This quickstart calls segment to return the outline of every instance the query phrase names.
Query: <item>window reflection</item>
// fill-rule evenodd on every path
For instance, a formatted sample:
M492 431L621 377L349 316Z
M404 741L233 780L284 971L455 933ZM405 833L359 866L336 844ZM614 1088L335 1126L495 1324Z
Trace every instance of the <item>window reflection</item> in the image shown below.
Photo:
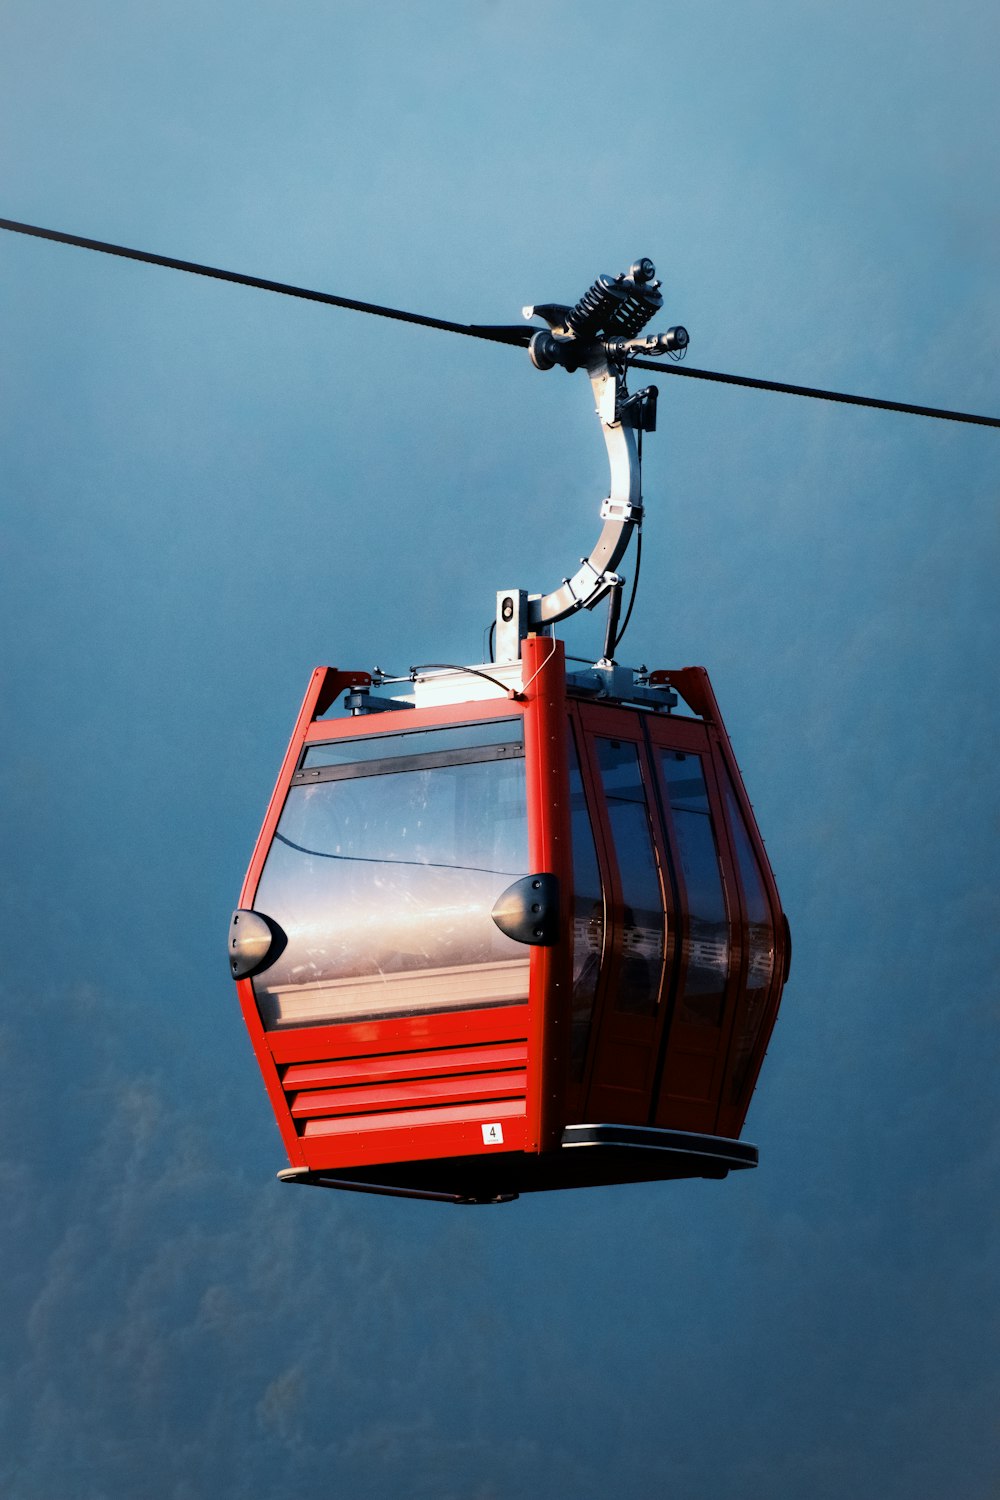
M254 984L265 1025L274 1026L522 1000L527 997L528 957L525 947L500 933L489 914L500 892L527 872L527 832L523 759L440 766L392 774L295 786L291 788L260 882L254 907L276 920L288 935L288 945L275 964L255 978Z
M636 745L632 742L597 738L596 745L621 882L623 902L622 960L615 1009L631 1013L650 1015L657 1013L664 959L664 904Z
M605 927L604 900L590 816L586 802L576 748L570 741L570 778L571 824L574 894L573 921L573 956L571 1074L576 1081L583 1077L604 942Z
M687 895L688 907L688 930L685 942L686 966L681 1008L681 1019L692 1024L717 1027L722 1023L730 957L730 930L717 843L700 756L671 750L661 750L661 763Z
M735 1103L742 1094L761 1028L774 969L774 935L770 910L759 866L733 788L727 781L726 792L728 816L731 824L747 910L749 929L747 988L743 1011L737 1019L733 1048L732 1098Z
M516 718L446 726L388 734L370 734L357 738L343 738L310 744L306 749L302 761L302 769L369 762L426 753L441 753L457 748L521 744L523 737L522 719Z

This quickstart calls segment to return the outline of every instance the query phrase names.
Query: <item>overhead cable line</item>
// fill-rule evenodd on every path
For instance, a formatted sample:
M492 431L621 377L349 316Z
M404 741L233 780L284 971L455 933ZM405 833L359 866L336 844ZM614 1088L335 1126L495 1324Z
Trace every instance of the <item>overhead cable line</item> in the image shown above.
M530 326L465 324L411 312L115 244L0 218L0 229L274 293L501 344L526 347L537 329ZM664 366L641 358L629 362L636 368L654 370L658 373L749 388L974 425L1000 427L1000 418L855 395L836 391L674 365Z
M672 365L668 366L658 365L646 360L637 359L630 362L632 367L654 370L659 374L672 375L835 402L970 424L1000 427L1000 418L855 395L829 390Z
M0 218L0 229L87 249L98 252L301 299L395 320L501 343L527 345L534 330L530 327L492 328L488 326L468 325L387 307L376 304L171 257Z

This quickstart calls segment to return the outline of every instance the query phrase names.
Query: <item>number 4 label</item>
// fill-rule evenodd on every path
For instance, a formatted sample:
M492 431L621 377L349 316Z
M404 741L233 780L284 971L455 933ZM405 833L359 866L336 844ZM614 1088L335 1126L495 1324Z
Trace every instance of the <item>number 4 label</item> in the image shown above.
M484 1144L488 1145L503 1144L502 1124L498 1123L482 1123L482 1134Z

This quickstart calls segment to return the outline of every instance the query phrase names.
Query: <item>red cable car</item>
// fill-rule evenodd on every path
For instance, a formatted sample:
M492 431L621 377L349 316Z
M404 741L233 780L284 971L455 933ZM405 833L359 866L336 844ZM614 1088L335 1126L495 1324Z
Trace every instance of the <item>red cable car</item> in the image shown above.
M525 1191L696 1176L716 1177L757 1164L756 1148L738 1140L787 977L791 944L777 889L707 674L702 668L636 673L615 663L622 580L614 571L641 519L641 434L655 425L655 389L628 396L624 371L629 351L663 352L687 342L682 330L640 341L637 329L662 303L649 261L616 278L600 278L574 309L551 305L537 310L551 325L531 342L536 366L588 367L611 460L612 486L599 542L576 576L545 597L511 589L498 594L495 661L480 666L414 668L405 680L321 667L312 676L232 921L229 954L242 1008L289 1158L285 1181L459 1202L505 1201ZM555 621L610 598L605 657L578 669L550 632ZM327 716L343 693L347 716Z

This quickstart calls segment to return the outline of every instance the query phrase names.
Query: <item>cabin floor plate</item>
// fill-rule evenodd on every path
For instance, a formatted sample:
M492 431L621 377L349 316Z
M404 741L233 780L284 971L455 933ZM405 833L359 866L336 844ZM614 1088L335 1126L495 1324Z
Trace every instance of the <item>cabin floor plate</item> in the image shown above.
M759 1153L754 1145L727 1138L642 1126L597 1123L566 1126L559 1150L538 1155L520 1151L412 1162L370 1164L356 1170L314 1170L290 1167L278 1173L280 1180L327 1188L463 1204L497 1203L515 1200L521 1193L689 1178L722 1179L731 1171L756 1167Z

